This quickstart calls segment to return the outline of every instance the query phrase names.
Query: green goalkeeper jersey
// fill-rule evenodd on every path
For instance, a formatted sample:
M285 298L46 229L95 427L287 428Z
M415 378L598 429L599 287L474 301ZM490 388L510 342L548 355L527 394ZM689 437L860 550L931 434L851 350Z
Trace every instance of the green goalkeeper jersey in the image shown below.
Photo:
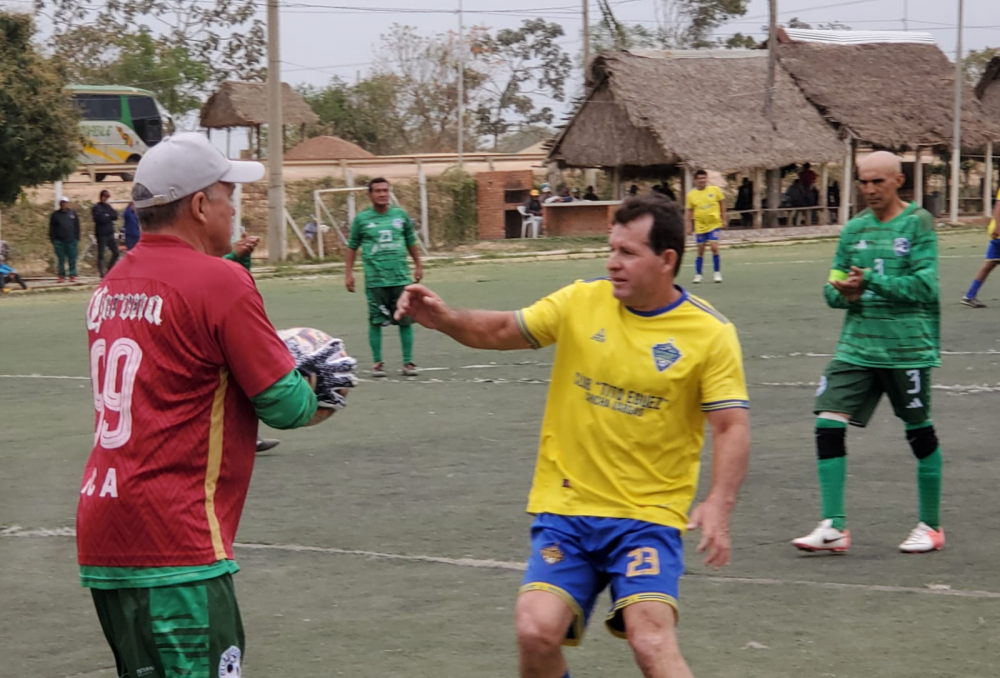
M830 307L848 310L834 359L864 367L889 368L912 368L935 367L940 364L940 320L937 241L933 218L927 211L912 203L902 213L886 223L879 221L871 210L866 209L848 222L841 234L830 276L831 280L845 280L853 265L865 269L863 296L858 302L848 303L829 282L823 292Z
M408 249L417 243L411 219L405 210L395 206L390 206L383 215L371 208L365 209L356 216L352 225L348 248L355 250L361 247L365 276L366 288L403 286L412 283L407 257Z

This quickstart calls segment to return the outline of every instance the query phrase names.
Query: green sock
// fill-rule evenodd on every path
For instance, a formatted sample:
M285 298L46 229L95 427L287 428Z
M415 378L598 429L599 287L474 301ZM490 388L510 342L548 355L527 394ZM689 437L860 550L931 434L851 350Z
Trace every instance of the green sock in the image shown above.
M942 482L943 455L939 446L932 454L922 459L918 460L917 477L919 504L919 520L936 530L940 529L940 505Z
M382 329L380 325L374 325L370 324L369 329L368 336L374 363L379 363L383 362L382 357Z
M839 455L818 459L818 471L821 493L822 513L823 519L831 519L833 528L843 531L846 524L845 501L845 491L847 460L844 442L847 426L844 422L827 419L816 419L818 445L838 446L839 450L823 450L828 454L839 452ZM819 433L820 429L835 431L841 435L828 438L824 442Z
M412 354L414 335L413 325L399 325L399 332L402 346L403 362L405 364L413 363Z

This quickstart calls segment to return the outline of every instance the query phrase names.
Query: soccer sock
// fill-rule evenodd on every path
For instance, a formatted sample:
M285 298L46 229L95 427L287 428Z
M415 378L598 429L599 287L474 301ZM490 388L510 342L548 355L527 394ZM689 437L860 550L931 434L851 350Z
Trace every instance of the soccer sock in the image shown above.
M940 506L943 469L943 456L934 429L929 421L924 424L907 426L907 438L915 454L918 458L917 477L919 508L919 520L937 531L940 527ZM928 454L927 450L934 450Z
M696 265L696 274L701 276L703 269L703 256L698 256L695 263Z
M846 459L846 423L834 420L821 418L816 420L816 432L818 459L818 472L821 492L822 512L823 519L831 519L833 528L843 531L846 523L845 503Z
M966 297L970 299L976 298L977 295L983 283L978 280L974 280L967 293Z
M382 357L382 329L380 325L374 325L370 324L368 335L374 363L379 363L383 362Z
M721 267L721 259L719 254L713 254L713 264L715 272L719 272Z
M412 354L414 335L413 325L399 325L399 333L402 346L403 361L404 365L413 362L412 358Z

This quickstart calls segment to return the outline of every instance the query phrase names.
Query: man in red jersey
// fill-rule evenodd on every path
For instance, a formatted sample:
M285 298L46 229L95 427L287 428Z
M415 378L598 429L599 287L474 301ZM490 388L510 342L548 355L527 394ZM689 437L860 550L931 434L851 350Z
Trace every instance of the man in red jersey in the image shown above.
M323 420L334 410L324 408L265 314L262 300L248 271L239 264L220 258L230 250L231 198L236 183L260 180L265 170L258 162L230 162L200 134L178 134L159 143L138 163L132 195L143 231L140 244L106 276L88 304L87 320L96 423L94 448L85 468L77 515L77 545L82 585L90 587L102 628L115 656L119 676L143 678L239 676L246 646L231 575L238 570L232 549L254 462L258 418L274 428L296 428Z

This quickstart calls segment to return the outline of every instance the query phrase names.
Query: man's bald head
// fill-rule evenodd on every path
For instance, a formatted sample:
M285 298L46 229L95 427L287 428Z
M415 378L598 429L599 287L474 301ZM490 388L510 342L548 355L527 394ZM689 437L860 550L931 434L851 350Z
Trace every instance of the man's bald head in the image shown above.
M898 175L902 173L902 163L899 157L894 154L887 151L877 151L859 160L858 165L859 172L866 170L872 170L889 175Z
M866 156L858 162L857 170L859 187L868 205L880 219L891 216L903 205L898 196L898 191L905 183L900 159L894 154L884 151L879 151Z

